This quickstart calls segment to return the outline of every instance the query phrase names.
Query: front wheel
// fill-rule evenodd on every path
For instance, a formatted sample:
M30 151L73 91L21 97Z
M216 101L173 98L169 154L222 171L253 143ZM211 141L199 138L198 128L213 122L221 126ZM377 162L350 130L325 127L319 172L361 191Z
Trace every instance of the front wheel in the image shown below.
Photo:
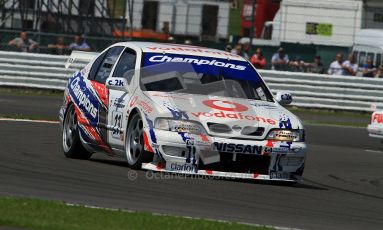
M63 124L63 133L62 137L63 141L63 147L64 155L69 158L84 159L88 159L91 157L92 153L91 153L84 148L81 142L79 134L77 118L74 106L72 103L68 108L67 111Z
M144 139L143 122L141 117L137 112L129 121L125 139L125 150L127 158L128 165L133 169L140 169L142 164L142 163L151 162L154 156L148 152L144 148Z

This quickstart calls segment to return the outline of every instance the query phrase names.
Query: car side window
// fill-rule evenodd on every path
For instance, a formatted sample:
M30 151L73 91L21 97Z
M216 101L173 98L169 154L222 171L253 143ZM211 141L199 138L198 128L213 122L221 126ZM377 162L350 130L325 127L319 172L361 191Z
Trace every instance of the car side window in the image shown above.
M105 56L108 52L109 51L106 51L99 56L97 58L92 65L92 66L89 73L88 78L88 79L93 80L94 80L97 72L102 61L104 60Z
M113 73L112 77L121 77L126 78L129 84L134 74L134 72L136 61L136 54L133 50L126 48L121 57Z
M94 66L95 67L97 67L97 70L95 74L91 76L90 80L94 80L101 83L105 83L106 80L109 76L114 65L123 49L123 47L119 46L115 46L117 47L113 47L107 51L104 57L98 67ZM92 68L93 70L93 65Z

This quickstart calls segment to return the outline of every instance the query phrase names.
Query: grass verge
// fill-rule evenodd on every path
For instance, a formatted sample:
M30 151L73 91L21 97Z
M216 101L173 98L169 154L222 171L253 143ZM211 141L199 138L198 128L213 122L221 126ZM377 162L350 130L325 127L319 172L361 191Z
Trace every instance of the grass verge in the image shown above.
M69 229L74 230L81 230L130 229L211 229L239 229L266 230L271 228L248 225L236 223L225 222L169 216L165 215L154 215L149 213L139 212L116 211L112 210L90 208L82 206L69 206L62 202L47 201L25 198L20 198L0 197L0 226L16 227L30 229L41 229L48 230L52 229L59 230Z
M365 128L370 121L371 113L363 112L338 111L320 109L307 109L292 107L289 108L289 110L303 120L304 124L313 125L330 125L350 127L361 127Z
M316 115L334 117L348 117L353 118L370 119L372 113L368 112L356 112L344 111L340 111L321 109L309 109L305 108L289 107L288 110L299 116L300 115Z
M326 121L321 121L305 120L304 123L306 125L317 125L334 126L350 127L359 128L366 128L367 126L367 124L365 123L360 123L348 122Z

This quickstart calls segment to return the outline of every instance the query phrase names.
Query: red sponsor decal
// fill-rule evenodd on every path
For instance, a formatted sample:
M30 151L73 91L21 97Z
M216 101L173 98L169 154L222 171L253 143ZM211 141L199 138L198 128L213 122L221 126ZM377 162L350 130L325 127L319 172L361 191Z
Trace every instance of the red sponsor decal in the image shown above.
M200 112L194 113L193 111L192 115L198 118L202 117L211 118L209 117L219 118L223 118L227 119L228 118L232 119L243 120L256 121L271 124L269 125L273 125L277 124L277 121L273 119L269 118L259 117L260 116L245 115L241 113L226 113L222 111L220 112L213 113L209 112Z
M253 178L256 179L259 175L260 174L254 173L253 174Z
M205 142L208 142L209 140L207 136L208 135L200 134L201 140Z
M77 106L75 106L78 122L82 125L84 129L87 133L89 137L93 139L99 146L101 148L106 152L108 153L112 153L113 152L109 146L102 140L102 138L97 130L93 127L90 124L86 118L81 112Z
M139 101L138 104L142 109L143 111L147 113L151 113L153 110L152 106L148 103L144 101Z
M238 103L228 101L216 100L206 100L202 102L204 103L203 104L214 109L225 111L236 112L240 112L247 111L248 109L248 107Z
M266 146L267 147L272 147L270 148L274 147L273 142L272 140L268 140Z
M216 55L221 55L235 57L239 57L238 55L223 51L210 49L206 49L199 47L191 47L193 46L185 47L170 46L166 47L146 47L147 49L155 51L176 51L187 52L200 53L204 53Z
M372 118L372 123L379 123L379 124L383 123L383 114L375 113Z
M70 102L71 102L71 98L69 94L66 95L65 106L67 107Z
M213 173L213 171L211 170L205 170L208 175L212 175Z
M136 96L131 100L130 105L130 107L134 106L138 98L138 96Z
M165 163L159 163L156 165L156 169L159 170L163 169L167 166L166 165Z
M145 150L149 152L154 153L154 151L149 142L148 136L147 136L146 132L143 133L144 137L144 146Z
M93 88L96 92L99 97L102 101L102 102L106 107L108 104L108 91L104 84L94 81L90 81L93 87Z

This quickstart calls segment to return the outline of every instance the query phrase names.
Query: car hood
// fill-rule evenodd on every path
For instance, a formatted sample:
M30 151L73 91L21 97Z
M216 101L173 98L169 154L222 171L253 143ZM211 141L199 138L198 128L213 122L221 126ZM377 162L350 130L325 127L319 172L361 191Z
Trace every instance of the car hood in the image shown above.
M144 92L156 106L157 112L156 117L167 117L177 119L185 119L197 121L201 123L210 135L234 137L233 135L239 138L262 139L266 136L269 130L276 128L299 129L303 129L303 124L296 116L277 103L257 100L200 95L176 93L154 92ZM214 132L210 125L218 125L216 127L223 124L233 129L232 132L222 133ZM248 131L244 134L243 130L257 130L260 127L259 131L263 130L262 134L256 136L248 134Z

